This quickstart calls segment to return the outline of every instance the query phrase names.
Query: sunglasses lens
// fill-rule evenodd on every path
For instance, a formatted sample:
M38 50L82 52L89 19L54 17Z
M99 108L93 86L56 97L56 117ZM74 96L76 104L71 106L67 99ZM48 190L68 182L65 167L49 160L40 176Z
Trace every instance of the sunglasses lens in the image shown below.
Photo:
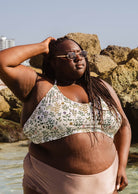
M73 59L73 61L76 57L76 56L75 52L69 52L67 56L69 59Z
M75 60L76 58L76 53L74 52L70 52L67 54L67 58L70 59ZM83 57L86 57L87 55L87 51L83 51L85 50L82 51L78 54Z
M87 57L87 51L83 51L85 50L81 51L80 56Z

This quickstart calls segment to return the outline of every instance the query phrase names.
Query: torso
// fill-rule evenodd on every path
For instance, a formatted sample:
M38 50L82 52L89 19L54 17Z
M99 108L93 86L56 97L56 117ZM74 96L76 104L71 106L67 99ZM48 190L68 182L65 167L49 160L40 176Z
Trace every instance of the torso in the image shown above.
M39 160L58 169L69 172L81 174L94 174L102 171L109 167L112 163L115 157L116 151L114 144L112 139L103 134L98 132L94 133L87 133L75 134L56 140L48 142L41 144L35 144L31 143L29 149L30 154ZM32 91L29 98L27 102L24 103L24 106L22 118L22 126L26 122L40 101L45 95L49 91L53 84L48 81L44 79L39 77L36 85ZM60 90L65 96L73 101L80 103L87 103L89 102L87 94L82 86L75 85L68 86L58 86Z

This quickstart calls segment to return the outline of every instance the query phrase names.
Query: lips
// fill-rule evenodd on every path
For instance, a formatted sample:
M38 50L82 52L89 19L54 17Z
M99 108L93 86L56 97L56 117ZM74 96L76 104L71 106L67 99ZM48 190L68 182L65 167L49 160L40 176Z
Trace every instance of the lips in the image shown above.
M84 64L76 64L76 68L79 69L80 69L84 68Z

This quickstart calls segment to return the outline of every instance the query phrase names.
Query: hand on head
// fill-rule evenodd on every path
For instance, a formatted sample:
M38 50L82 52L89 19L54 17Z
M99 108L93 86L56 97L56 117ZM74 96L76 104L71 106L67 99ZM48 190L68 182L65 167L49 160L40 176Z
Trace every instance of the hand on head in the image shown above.
M55 41L57 40L53 37L49 37L43 41L42 42L45 48L45 52L43 53L48 54L49 52L49 45L51 41Z

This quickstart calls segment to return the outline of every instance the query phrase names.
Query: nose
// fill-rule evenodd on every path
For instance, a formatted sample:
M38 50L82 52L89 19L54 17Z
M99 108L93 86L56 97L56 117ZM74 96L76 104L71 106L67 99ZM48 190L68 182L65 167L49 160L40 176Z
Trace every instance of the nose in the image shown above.
M82 56L78 53L76 53L76 57L75 61L79 61L82 60Z

